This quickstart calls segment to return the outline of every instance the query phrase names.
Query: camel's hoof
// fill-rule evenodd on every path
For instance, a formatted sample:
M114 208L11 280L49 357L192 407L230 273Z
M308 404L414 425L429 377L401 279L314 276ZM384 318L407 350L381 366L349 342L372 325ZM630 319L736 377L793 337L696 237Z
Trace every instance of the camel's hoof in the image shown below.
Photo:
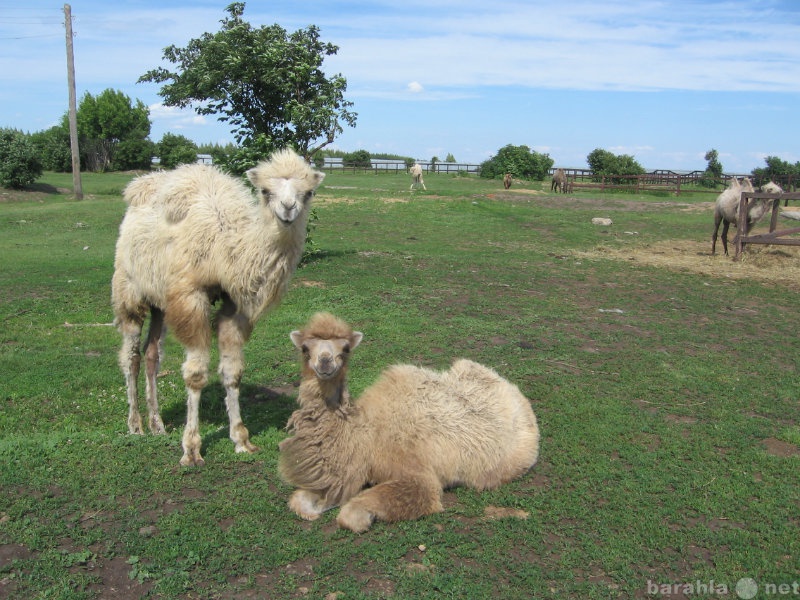
M129 430L129 434L134 435L143 435L144 433L141 420L137 421L133 420L129 420L128 423Z
M236 444L235 451L237 453L255 453L261 449L248 441L242 443Z
M151 433L155 435L165 435L166 431L163 423L160 419L158 420L150 420L149 426Z
M194 453L192 454L185 454L180 461L180 465L187 467L200 467L204 465L205 461L199 453Z

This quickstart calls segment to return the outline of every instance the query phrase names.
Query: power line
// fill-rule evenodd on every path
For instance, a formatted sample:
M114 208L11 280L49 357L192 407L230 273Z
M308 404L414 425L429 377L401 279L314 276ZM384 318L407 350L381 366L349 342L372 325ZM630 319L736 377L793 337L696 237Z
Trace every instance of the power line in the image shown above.
M59 30L64 26L63 14L60 9L32 9L0 2L0 26L6 26L0 37L0 41L9 40L39 39L60 37L60 31L54 31L50 33L28 33L24 30L30 30L35 27L48 31L52 31L54 26L58 26ZM17 14L9 15L7 11L16 11ZM61 18L57 17L58 12L62 14ZM23 30L15 34L14 30Z
M0 37L0 40L17 40L39 38L50 38L61 37L61 34L44 34L40 35L20 36L4 37Z

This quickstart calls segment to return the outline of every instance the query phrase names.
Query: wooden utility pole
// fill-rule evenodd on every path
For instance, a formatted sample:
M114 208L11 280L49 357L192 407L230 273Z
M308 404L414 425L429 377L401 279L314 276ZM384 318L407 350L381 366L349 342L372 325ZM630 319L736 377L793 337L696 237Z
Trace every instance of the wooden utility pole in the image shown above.
M77 200L83 199L82 185L80 171L80 161L77 128L76 107L76 92L73 47L73 38L71 8L69 4L64 4L66 35L67 61L69 96L69 109L68 113L71 151L74 194Z

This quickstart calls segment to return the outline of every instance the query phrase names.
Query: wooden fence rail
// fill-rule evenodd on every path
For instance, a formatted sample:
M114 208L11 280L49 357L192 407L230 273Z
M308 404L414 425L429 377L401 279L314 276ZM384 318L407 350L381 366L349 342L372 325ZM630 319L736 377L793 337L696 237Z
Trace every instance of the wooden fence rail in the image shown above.
M734 260L738 260L746 244L766 244L777 245L800 246L800 238L788 238L787 236L800 233L800 227L796 227L777 231L777 226L780 206L782 199L787 206L789 200L800 200L800 193L782 193L776 194L757 192L741 192L737 218L737 234L734 240L736 250ZM754 235L748 235L747 216L752 205L752 200L759 199L773 199L769 233Z

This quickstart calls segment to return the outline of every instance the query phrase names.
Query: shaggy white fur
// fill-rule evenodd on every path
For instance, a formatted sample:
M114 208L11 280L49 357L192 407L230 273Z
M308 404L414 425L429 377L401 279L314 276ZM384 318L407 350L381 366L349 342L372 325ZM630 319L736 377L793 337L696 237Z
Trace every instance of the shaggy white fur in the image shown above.
M426 189L422 175L423 171L422 167L418 163L414 163L410 169L410 173L412 176L412 181L410 189L413 191L415 184L421 185L424 190Z
M116 323L124 338L118 359L126 381L129 409L128 424L130 433L142 434L143 429L138 407L138 383L141 333L148 311L152 317L145 347L149 428L155 433L165 433L157 402L156 382L167 325L187 350L182 372L187 391L187 421L183 437L183 465L202 465L198 417L200 394L207 382L212 331L210 322L215 302L222 303L214 318L219 346L219 369L226 392L226 405L230 422L230 435L237 452L253 452L258 449L251 444L239 410L239 387L244 365L243 348L259 316L279 303L302 255L311 198L325 175L314 170L293 151L284 149L246 173L257 193L256 198L243 183L208 165L186 165L172 171L149 174L133 180L123 192L128 208L120 228L112 284L112 301Z
M513 385L488 368L466 359L456 360L448 371L440 372L408 365L397 365L388 369L352 404L345 380L350 353L360 344L363 335L329 313L317 313L302 331L293 331L290 338L303 355L303 375L298 397L299 408L292 414L287 426L292 435L280 443L279 473L286 482L298 488L289 501L290 508L303 519L313 520L330 508L342 505L337 521L339 525L359 533L369 528L375 519L393 521L411 519L443 510L441 496L443 488L462 485L479 489L494 488L527 472L539 458L539 428L529 400Z

